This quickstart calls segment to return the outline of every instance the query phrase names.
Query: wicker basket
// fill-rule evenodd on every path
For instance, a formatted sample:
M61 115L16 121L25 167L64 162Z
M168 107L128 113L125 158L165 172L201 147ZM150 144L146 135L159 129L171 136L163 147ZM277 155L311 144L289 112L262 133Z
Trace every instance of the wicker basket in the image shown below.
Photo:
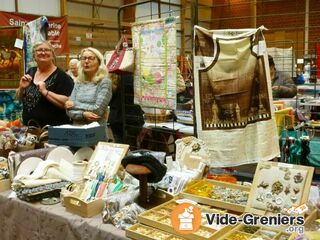
M0 149L0 156L3 157L8 158L9 153L10 151L14 151L17 149Z
M170 120L171 114L155 114L145 113L144 116L146 122L151 123L157 123L166 122Z
M18 144L16 151L18 152L22 152L31 150L35 149L35 143L31 144L26 144L28 145Z

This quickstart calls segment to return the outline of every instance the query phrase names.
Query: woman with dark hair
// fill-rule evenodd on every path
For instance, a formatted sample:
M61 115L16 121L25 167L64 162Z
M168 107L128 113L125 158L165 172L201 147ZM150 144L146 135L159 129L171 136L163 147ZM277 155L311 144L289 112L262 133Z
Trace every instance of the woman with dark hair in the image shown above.
M20 80L19 86L16 91L16 95L18 100L22 101L23 107L23 111L22 116L24 125L27 125L32 119L41 126L50 125L57 125L66 124L71 122L64 109L64 105L72 91L74 84L72 79L61 69L55 65L55 56L54 49L48 41L39 41L34 44L32 51L34 60L37 64L37 67L33 67L29 69L26 75L22 76Z
M297 95L297 88L289 74L288 74L284 72L277 71L274 61L272 56L269 55L268 58L269 62L270 72L272 87L272 93L274 98L291 98Z

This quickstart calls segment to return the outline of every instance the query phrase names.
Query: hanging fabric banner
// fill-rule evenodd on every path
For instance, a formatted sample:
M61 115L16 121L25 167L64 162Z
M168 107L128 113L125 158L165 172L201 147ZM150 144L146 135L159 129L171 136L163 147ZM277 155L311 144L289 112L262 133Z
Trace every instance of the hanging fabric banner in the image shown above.
M133 47L136 51L135 60L136 65L134 75L134 97L135 103L142 106L169 109L175 109L176 105L176 74L177 68L176 39L176 23L175 18L169 17L171 18L152 20L132 24L132 35Z
M63 54L68 54L70 49L69 50L68 35L68 26L67 17L48 17L48 39L55 49L55 53L58 55ZM0 11L0 26L23 26L39 17L39 16L27 14L17 13L6 12Z
M36 66L36 64L33 59L32 48L33 48L33 44L39 41L47 40L48 19L44 16L42 16L30 22L23 26L24 41L25 61L25 72L27 72L30 67Z
M316 53L317 53L316 60L317 61L316 64L316 71L317 79L320 79L320 43L319 41L316 45L316 50L317 48Z
M272 102L271 82L265 41L262 31L263 27L256 29L220 30L208 30L195 25L194 71L196 115L198 138L203 140L209 148L211 165L215 167L221 167L234 166L273 159L279 155L279 144L273 110L271 106Z

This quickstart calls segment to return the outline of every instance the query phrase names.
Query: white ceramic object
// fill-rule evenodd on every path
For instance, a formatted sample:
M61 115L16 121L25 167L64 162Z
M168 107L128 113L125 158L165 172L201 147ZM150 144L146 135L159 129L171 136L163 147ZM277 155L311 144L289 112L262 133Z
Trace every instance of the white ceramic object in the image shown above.
M43 161L41 158L37 157L30 157L21 162L21 163L18 168L17 173L17 175L31 175L31 174L37 167L39 163Z
M59 162L63 159L71 163L75 160L73 153L67 148L65 147L58 147L50 151L47 155L46 159L49 160L56 161L54 162L61 163Z
M89 161L93 153L93 149L89 147L83 147L76 151L76 153L74 155L74 160L77 162L81 162L85 160Z

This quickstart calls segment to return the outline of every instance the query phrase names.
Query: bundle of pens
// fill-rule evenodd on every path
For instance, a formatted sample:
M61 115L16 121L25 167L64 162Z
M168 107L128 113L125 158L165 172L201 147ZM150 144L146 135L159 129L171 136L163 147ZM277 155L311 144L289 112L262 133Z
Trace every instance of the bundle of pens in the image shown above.
M79 197L82 200L87 202L100 198L104 199L110 194L126 190L126 188L123 182L120 178L120 177L116 175L113 177L106 177L103 172L101 172L97 175L97 179L90 179L86 181L83 189Z

